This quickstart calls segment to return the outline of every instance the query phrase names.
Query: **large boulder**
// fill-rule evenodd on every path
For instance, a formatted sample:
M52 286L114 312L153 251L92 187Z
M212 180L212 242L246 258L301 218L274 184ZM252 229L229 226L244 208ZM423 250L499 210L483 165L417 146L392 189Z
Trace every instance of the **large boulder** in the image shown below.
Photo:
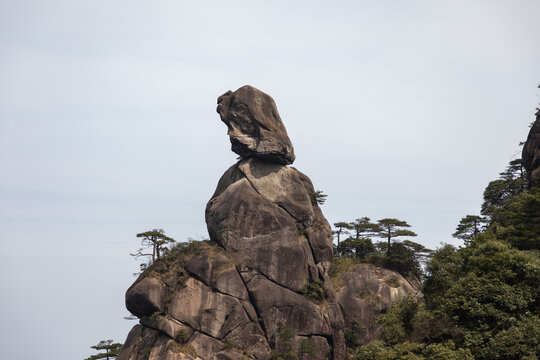
M274 101L270 96L253 87L246 85L233 92L229 90L218 98L218 105L217 110L222 120L227 125L233 152L243 157L256 157L286 165L293 163L295 159L294 150L281 119Z
M529 179L531 183L536 185L540 184L540 111L538 111L536 120L531 128L526 141L523 147L522 154L522 159L523 165L528 175Z
M365 263L361 264L354 264L346 270L333 275L337 301L342 311L345 322L345 329L357 332L357 339L359 343L364 344L377 338L382 329L376 322L377 317L388 310L391 305L401 300L404 296L409 295L419 298L421 294L419 281L415 279L408 280L397 272L370 264Z
M332 257L332 235L330 227L313 197L314 188L309 178L293 168L254 157L240 161L227 170L218 183L217 189L206 207L206 220L211 240L219 244L233 259L246 287L270 346L279 326L289 329L295 336L318 344L319 349L332 349L333 359L341 359L344 355L343 321L327 274ZM323 298L315 298L306 290L319 287ZM327 351L322 350L313 359L323 359Z

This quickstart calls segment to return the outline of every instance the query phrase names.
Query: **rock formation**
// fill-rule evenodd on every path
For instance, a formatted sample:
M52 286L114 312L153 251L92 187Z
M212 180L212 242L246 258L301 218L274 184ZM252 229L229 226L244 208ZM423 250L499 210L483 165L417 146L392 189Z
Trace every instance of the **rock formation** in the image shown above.
M292 164L295 159L294 150L280 117L274 101L270 96L250 86L245 85L234 92L228 91L219 97L217 110L222 120L227 126L233 151L242 157L256 157L285 165Z
M300 358L341 360L345 358L344 314L348 317L369 318L369 306L347 298L357 296L362 285L384 299L377 311L412 290L393 290L377 285L391 275L388 271L372 281L366 278L368 272L355 280L343 273L342 279L346 284L336 296L329 275L330 266L333 254L331 229L314 198L315 190L309 178L294 168L285 165L294 162L294 150L271 97L250 86L245 86L234 92L228 92L219 97L217 111L228 127L233 150L242 158L223 174L206 208L206 220L210 241L178 245L143 273L126 293L126 307L141 320L130 332L118 360L263 359L294 354Z
M538 111L536 120L530 130L527 140L523 146L522 157L523 166L527 172L531 184L540 184L540 111Z

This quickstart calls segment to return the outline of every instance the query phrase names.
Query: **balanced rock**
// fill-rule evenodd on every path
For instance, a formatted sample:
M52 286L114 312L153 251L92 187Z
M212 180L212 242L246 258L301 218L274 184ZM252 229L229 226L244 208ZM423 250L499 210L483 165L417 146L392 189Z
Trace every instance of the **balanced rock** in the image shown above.
M285 165L293 163L295 159L294 150L281 119L274 101L270 96L253 87L246 85L233 92L229 90L218 98L218 105L217 110L222 120L227 126L233 151L244 158L255 157Z
M286 166L294 160L293 150L272 98L248 85L233 93L226 93L219 98L218 112L229 128L233 150L243 157L224 173L206 207L205 215L210 241L180 243L144 271L126 293L126 307L141 320L129 334L118 360L265 360L295 356L315 360L345 360L346 354L344 331L355 318L367 329L366 340L371 339L378 331L373 318L413 289L399 274L369 265L358 265L355 269L339 275L337 297L329 275L333 254L333 242L331 229L316 201L314 188L309 178L295 168Z
M522 157L523 166L527 172L529 179L532 184L540 184L540 111L538 111L536 120L530 130L527 140L523 146Z

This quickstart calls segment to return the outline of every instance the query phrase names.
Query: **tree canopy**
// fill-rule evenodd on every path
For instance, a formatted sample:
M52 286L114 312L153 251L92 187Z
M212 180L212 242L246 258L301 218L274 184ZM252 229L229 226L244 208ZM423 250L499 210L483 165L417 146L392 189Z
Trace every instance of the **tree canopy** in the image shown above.
M379 237L394 239L401 236L417 236L414 232L401 228L404 227L411 227L405 221L389 218L382 219L375 223L371 222L370 217L362 217L350 222L338 222L333 225L338 229L333 232L337 237L338 241L335 251L336 256L352 258L356 261L365 262L370 262L399 272L404 276L409 276L420 277L421 273L421 268L420 263L426 260L431 250L427 249L423 245L407 240L400 242L373 242L372 238ZM340 241L341 235L350 235L344 240Z
M380 230L378 232L378 236L387 239L387 256L389 256L391 251L391 240L396 237L409 236L414 237L418 235L412 231L403 228L412 227L405 221L400 220L393 218L383 218L385 219L378 220L377 224Z
M356 349L354 359L359 360L421 359L532 360L540 357L540 186L529 186L524 182L520 161L512 161L498 179L489 183L484 193L483 216L468 215L461 219L453 236L465 241L464 248L445 245L433 252L427 262L423 288L423 302L407 297L395 304L376 320L383 328L379 339ZM409 244L409 250L415 247L406 241L393 243L388 261L401 250L395 246ZM398 256L400 262L408 256Z
M458 225L454 234L451 235L454 237L463 240L467 245L471 241L482 231L486 224L486 220L484 217L475 215L467 215L461 219Z

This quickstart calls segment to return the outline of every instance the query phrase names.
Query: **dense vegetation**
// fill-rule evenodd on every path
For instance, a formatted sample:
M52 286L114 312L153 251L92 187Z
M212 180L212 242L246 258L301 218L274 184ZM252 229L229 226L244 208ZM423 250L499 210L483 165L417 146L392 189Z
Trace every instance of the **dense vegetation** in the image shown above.
M352 350L355 360L426 359L476 359L480 360L517 359L531 360L540 358L540 186L529 186L519 159L511 162L499 178L489 183L484 193L484 201L480 215L466 215L457 227L454 236L464 240L464 247L444 246L433 252L427 263L424 281L424 302L419 303L410 297L405 298L376 320L384 328L380 339Z
M339 269L345 264L366 262L371 263L397 271L405 277L419 278L421 274L421 264L429 255L431 251L422 245L407 239L400 241L398 239L417 236L413 231L406 229L411 227L407 222L393 218L387 218L381 219L374 223L367 217L363 217L350 222L338 222L334 224L337 243L334 249L333 269ZM373 241L374 238L382 238L387 241Z

